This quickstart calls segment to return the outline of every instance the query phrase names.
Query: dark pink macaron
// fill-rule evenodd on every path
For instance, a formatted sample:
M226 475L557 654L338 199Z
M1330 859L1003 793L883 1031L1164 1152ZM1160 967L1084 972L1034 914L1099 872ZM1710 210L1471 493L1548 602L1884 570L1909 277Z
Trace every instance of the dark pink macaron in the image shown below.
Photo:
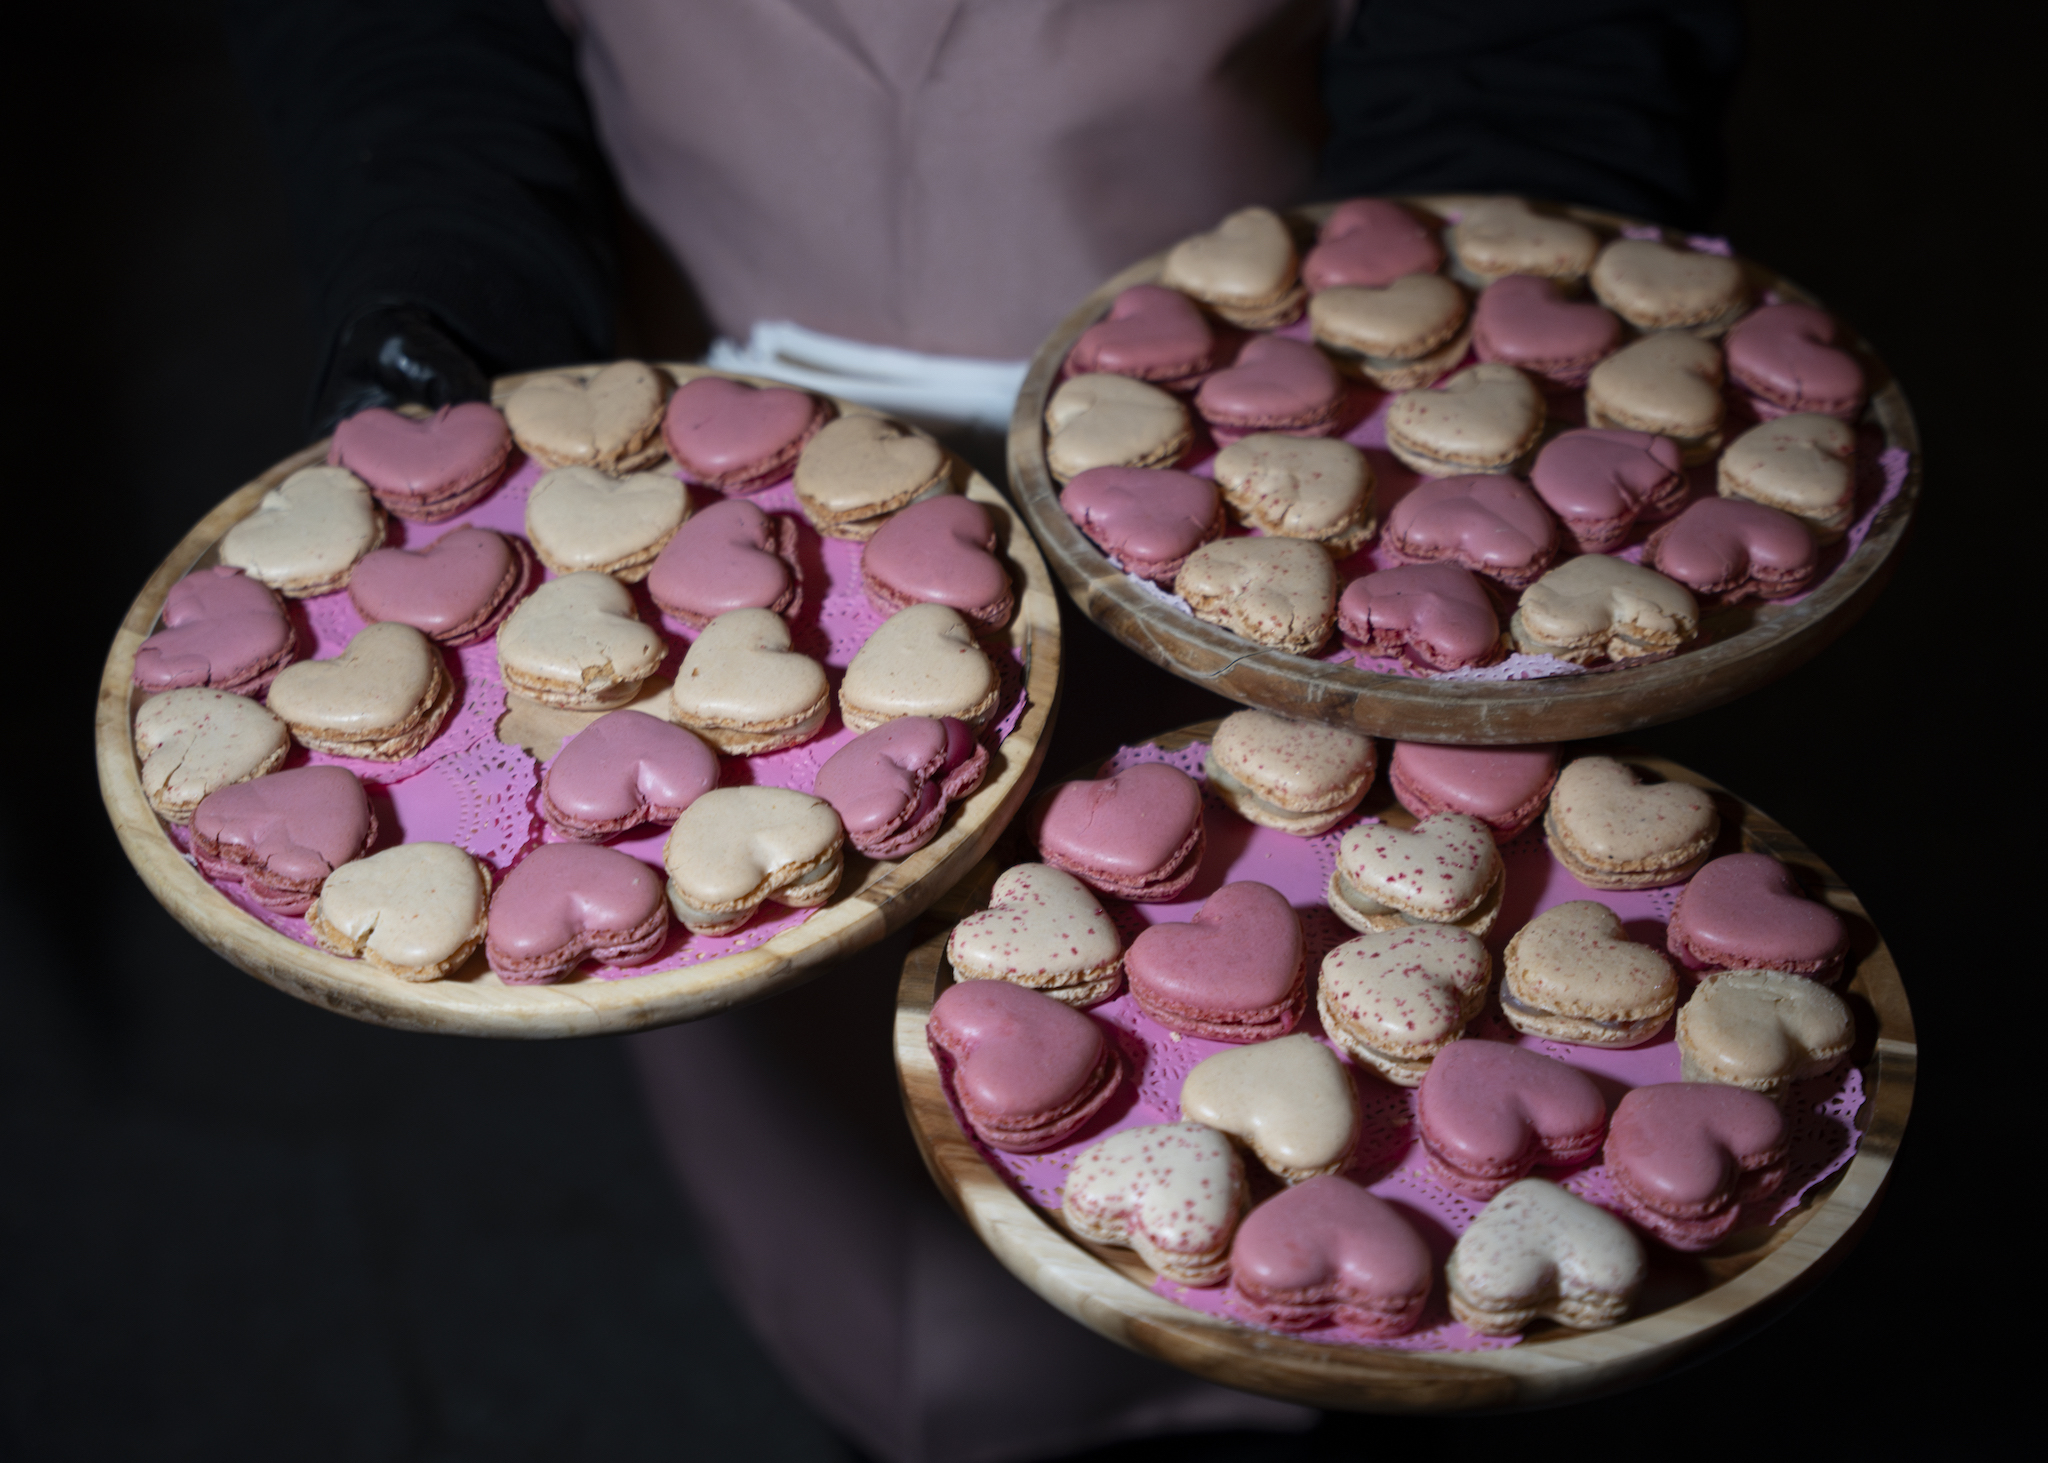
M1682 889L1667 928L1667 947L1688 970L1769 969L1830 981L1840 973L1848 934L1838 914L1805 896L1784 864L1762 853L1737 853L1709 861Z
M859 851L874 858L898 859L924 847L936 834L949 805L965 800L980 786L989 763L988 750L977 741L971 728L956 718L905 717L889 721L844 745L820 768L812 792L837 810L850 840Z
M1675 514L1689 490L1678 445L1670 439L1656 434L1619 429L1581 428L1564 431L1541 448L1529 473L1530 486L1560 521L1567 544L1577 552L1603 552L1623 543L1639 520L1655 520Z
M1514 589L1523 589L1540 577L1555 558L1559 540L1558 524L1540 498L1520 480L1502 473L1425 479L1403 496L1388 514L1379 543L1382 556L1398 564L1449 561Z
M1743 1203L1768 1197L1779 1188L1786 1173L1789 1148L1785 1117L1769 1097L1726 1084L1686 1082L1643 1086L1625 1093L1615 1108L1602 1155L1606 1169L1628 1217L1674 1248L1690 1252L1710 1248L1737 1226Z
M1553 280L1526 275L1510 275L1495 280L1482 290L1473 312L1473 346L1479 360L1509 364L1557 389L1582 389L1595 366L1621 346L1624 331L1620 319L1596 303L1566 300Z
M1401 566L1361 576L1345 588L1338 605L1339 626L1346 637L1373 655L1403 656L1426 668L1441 670L1489 665L1502 657L1499 616L1486 589L1469 570L1452 563L1421 563Z
M253 900L280 914L303 914L317 896L326 876L344 863L362 857L376 837L377 821L361 781L345 768L324 765L283 770L215 790L199 802L191 821L194 860L209 879L241 883Z
M1393 1205L1342 1176L1324 1175L1294 1185L1254 1209L1237 1231L1231 1252L1232 1307L1256 1323L1290 1332L1333 1322L1371 1336L1395 1336L1411 1330L1420 1317L1431 1288L1433 1265L1428 1247Z
M1299 1020L1307 1000L1306 944L1300 916L1280 891L1255 881L1229 882L1210 896L1188 922L1150 923L1125 950L1124 964L1132 999L1147 1016L1167 1029L1216 1041L1239 1043L1271 1040L1289 1032Z
M1064 364L1066 375L1103 373L1128 376L1170 388L1187 385L1214 366L1217 345L1213 330L1198 306L1181 292L1159 285L1140 285L1124 290L1115 298L1106 317L1083 332Z
M329 454L329 463L344 467L364 481L380 504L402 519L439 522L480 502L500 480L513 445L510 430L501 412L486 402L469 402L446 407L422 419L383 408L370 408L344 420L336 427Z
M1368 198L1347 201L1335 208L1320 229L1317 243L1302 262L1302 280L1311 293L1338 286L1381 288L1407 274L1436 272L1444 261L1444 252L1436 232L1401 205L1385 199Z
M1489 1199L1540 1164L1565 1165L1588 1159L1600 1146L1608 1113L1600 1090L1584 1072L1553 1058L1509 1043L1469 1038L1452 1042L1433 1059L1418 1091L1418 1127L1435 1175L1470 1198Z
M491 969L507 984L549 983L568 975L586 959L617 966L642 964L658 955L667 938L669 915L664 878L657 870L621 851L600 845L575 842L543 845L529 852L505 877L491 901L484 949Z
M939 994L927 1022L927 1041L934 1052L950 1059L950 1086L972 1130L989 1146L1009 1152L1032 1153L1058 1146L1079 1131L1109 1103L1122 1083L1123 1062L1103 1027L1088 1015L1039 992L993 978L958 982Z
M1075 876L1097 891L1140 902L1169 902L1186 889L1198 872L1206 842L1201 789L1186 773L1162 763L1140 763L1104 779L1065 782L1038 800L1029 817L1029 833L1044 861Z
M1644 549L1644 564L1687 586L1705 601L1733 604L1748 598L1781 599L1800 593L1810 586L1818 566L1819 547L1803 522L1782 510L1744 499L1715 497L1700 499L1652 534Z
M442 645L460 648L491 636L519 601L531 577L532 557L524 542L481 527L465 526L450 530L421 551L390 547L374 550L357 563L348 583L349 598L367 622L394 621L412 626Z
M1502 747L1472 747L1396 742L1389 764L1389 783L1400 805L1419 819L1450 811L1478 818L1493 829L1497 838L1506 838L1527 828L1542 813L1557 779L1560 752L1556 744Z
M802 584L797 553L797 527L790 515L766 513L750 501L719 501L685 521L656 558L646 579L650 595L664 612L687 624L701 628L717 616L739 608L762 608L792 618L801 606Z
M135 685L149 692L203 686L248 696L257 696L296 655L297 634L277 592L233 567L217 566L192 573L170 586L161 615L161 628L145 640L136 652L133 675Z
M1838 326L1826 311L1800 303L1781 303L1761 307L1744 317L1725 337L1724 348L1729 376L1753 397L1760 416L1768 418L1790 413L1819 413L1853 421L1865 401L1866 381L1857 358L1835 344Z
M719 784L720 770L716 753L691 731L629 707L603 715L565 743L543 776L539 809L545 821L561 836L580 841L600 841L647 822L671 824L699 797Z
M1195 407L1221 439L1259 432L1282 432L1304 435L1325 435L1337 425L1344 399L1344 388L1332 361L1312 344L1279 336L1255 335L1246 342L1231 366L1205 378L1195 397Z
M757 387L722 377L702 376L682 383L670 398L663 418L663 436L670 453L688 480L723 493L751 493L789 476L802 449L833 414L830 404L803 391L780 387Z
M1169 586L1191 552L1222 535L1225 525L1222 502L1214 480L1176 470L1107 466L1085 470L1068 481L1061 492L1061 508L1089 539L1132 574Z
M1010 578L995 553L998 538L988 508L960 495L946 494L911 504L890 516L861 549L862 584L870 600L887 616L916 603L944 604L983 626L998 628L1007 622L1015 606Z

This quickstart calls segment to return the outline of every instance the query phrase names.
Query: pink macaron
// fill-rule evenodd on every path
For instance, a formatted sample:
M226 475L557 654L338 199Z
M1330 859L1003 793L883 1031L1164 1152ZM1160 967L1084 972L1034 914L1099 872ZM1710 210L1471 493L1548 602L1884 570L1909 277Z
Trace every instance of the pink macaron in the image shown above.
M1606 1128L1607 1110L1599 1089L1584 1072L1540 1053L1503 1042L1461 1038L1436 1055L1420 1085L1417 1109L1420 1135L1431 1159L1431 1174L1465 1195L1487 1200L1540 1165L1562 1166L1581 1162L1597 1151Z
M1718 1082L1688 1082L1642 1086L1626 1092L1615 1108L1603 1152L1605 1167L1629 1217L1674 1248L1693 1252L1711 1247L1737 1226L1743 1203L1770 1196L1785 1178L1789 1147L1786 1121L1777 1104L1763 1094Z
M1856 358L1836 344L1837 324L1826 311L1805 304L1782 303L1763 306L1740 320L1724 339L1727 370L1734 382L1751 395L1760 416L1768 418L1791 413L1818 413L1854 421L1866 399L1866 379Z
M1206 900L1188 923L1164 922L1148 925L1125 951L1124 966L1133 1000L1148 1017L1170 1030L1218 1041L1241 1043L1269 1040L1287 1034L1299 1020L1307 1000L1306 944L1300 917L1282 893L1263 883L1243 881L1227 884Z
M1681 890L1667 927L1667 948L1687 969L1695 971L1768 969L1830 981L1840 974L1848 934L1840 915L1804 895L1786 865L1762 853L1735 853L1707 862Z
M1213 367L1217 344L1213 330L1198 306L1179 291L1156 285L1139 285L1122 291L1112 303L1106 318L1085 330L1064 363L1066 376L1099 373L1128 376L1169 388L1184 387Z
M657 956L665 942L670 918L663 877L657 870L623 852L600 844L572 843L544 844L530 852L507 874L494 895L487 919L485 950L490 968L507 984L548 983L566 976L587 959L615 966L639 965Z
M1443 670L1489 665L1501 658L1503 648L1498 614L1485 587L1470 571L1455 564L1438 562L1405 565L1361 576L1346 587L1338 604L1339 625L1347 639L1372 655L1400 656L1428 669Z
M1666 436L1620 429L1584 428L1562 432L1539 451L1529 475L1530 487L1561 522L1565 544L1576 552L1603 552L1621 544L1639 521L1663 519L1678 511L1689 490L1678 445Z
M1029 833L1045 862L1068 872L1100 892L1140 902L1168 902L1184 891L1198 873L1205 844L1202 796L1198 784L1185 773L1163 763L1140 763L1104 779L1064 782L1038 800L1029 817Z
M1754 597L1773 601L1801 593L1810 586L1818 568L1819 547L1807 525L1790 514L1768 505L1736 497L1702 498L1652 534L1644 549L1644 564L1679 582L1708 603L1731 604Z
M927 1024L927 1040L934 1052L950 1060L951 1089L975 1135L992 1148L1029 1154L1058 1146L1078 1132L1114 1098L1122 1082L1123 1062L1103 1027L1085 1013L1037 991L1001 980L972 980L951 985L935 1000Z
M491 636L516 605L531 578L532 557L524 542L481 527L465 526L448 531L421 551L390 547L374 550L357 563L348 583L348 596L366 622L392 621L409 625L446 647L463 647Z
M1510 364L1555 389L1582 389L1593 368L1621 345L1624 331L1620 319L1596 303L1566 300L1553 280L1527 275L1509 275L1495 280L1482 290L1473 312L1473 347L1480 361Z
M1302 281L1312 293L1340 286L1382 288L1404 275L1436 272L1445 258L1437 232L1399 204L1382 198L1353 199L1337 206L1323 223L1316 244L1302 262Z
M1501 473L1428 479L1418 483L1394 505L1383 528L1380 543L1381 556L1397 564L1448 561L1517 590L1528 587L1550 567L1559 547L1558 525L1540 498L1518 479Z
M1252 1211L1237 1231L1231 1251L1232 1307L1254 1323L1292 1332L1333 1322L1372 1337L1391 1337L1411 1330L1421 1315L1431 1289L1433 1265L1427 1245L1393 1205L1344 1177L1328 1174L1293 1185Z
M957 718L904 717L886 722L842 747L819 769L812 794L833 806L856 850L875 858L900 859L925 846L935 836L949 806L967 798L980 786L989 764L989 752L975 737L972 729Z
M1080 472L1065 484L1060 499L1063 510L1088 538L1131 573L1163 585L1171 585L1190 553L1224 533L1225 517L1221 498L1214 480L1175 470L1106 466Z
M861 548L861 579L868 597L885 616L919 602L948 605L979 625L997 629L1008 622L1015 605L1010 578L995 552L998 546L994 523L986 506L952 493L910 504L889 517Z
M828 403L806 392L782 387L758 387L719 376L702 376L682 383L667 402L662 429L666 446L688 481L728 494L753 493L789 476L804 446L834 414Z
M666 614L700 629L720 615L736 609L761 608L792 618L802 606L802 583L797 552L797 525L790 515L766 513L750 501L728 500L716 503L685 521L656 558L647 578L648 593Z
M499 482L514 443L503 415L487 402L471 402L445 407L422 419L383 408L366 409L338 424L329 451L328 463L347 468L367 485L378 502L401 519L429 522L443 521L482 500Z
M208 687L248 697L258 695L293 658L297 649L296 632L276 591L232 567L217 566L191 573L171 586L161 613L160 628L137 648L133 673L134 683L144 691L156 692L187 687Z
M1260 432L1280 432L1306 436L1326 435L1336 426L1344 401L1344 388L1333 363L1313 344L1277 336L1253 335L1240 350L1233 365L1205 378L1195 397L1195 408L1222 440Z
M191 819L193 857L208 879L240 883L255 901L280 914L304 914L332 870L363 856L377 835L377 821L362 783L353 773L335 766L312 766L275 772L213 791L200 801Z
M645 823L672 824L696 799L719 784L720 770L716 753L693 733L658 717L628 708L604 714L564 744L542 778L539 806L543 819L561 836L580 841L599 841Z
M1502 747L1443 746L1413 742L1396 742L1389 764L1389 782L1399 804L1419 819L1445 812L1463 813L1481 820L1492 828L1497 839L1505 839L1527 828L1541 815L1558 777L1560 748L1555 744Z

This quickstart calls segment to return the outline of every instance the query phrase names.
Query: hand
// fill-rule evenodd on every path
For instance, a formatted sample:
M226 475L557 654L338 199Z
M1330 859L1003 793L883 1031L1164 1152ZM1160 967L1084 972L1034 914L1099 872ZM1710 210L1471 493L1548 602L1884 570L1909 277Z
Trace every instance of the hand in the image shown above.
M378 308L358 317L343 330L313 412L313 436L328 436L338 422L365 409L411 402L435 408L473 400L488 400L491 388L483 371L426 310L408 306Z

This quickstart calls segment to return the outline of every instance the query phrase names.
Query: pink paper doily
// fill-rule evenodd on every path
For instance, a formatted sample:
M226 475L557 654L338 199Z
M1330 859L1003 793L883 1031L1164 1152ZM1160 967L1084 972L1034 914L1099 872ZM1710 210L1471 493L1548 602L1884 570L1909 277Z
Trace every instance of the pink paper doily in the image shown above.
M286 766L339 765L357 774L366 783L379 824L376 850L408 841L442 841L460 846L490 865L500 878L537 844L557 838L536 812L544 765L520 747L498 742L495 729L508 704L492 638L442 655L457 688L457 703L435 739L415 757L391 764L293 750ZM855 653L887 616L870 602L860 583L861 544L822 537L802 516L789 479L750 497L759 508L795 518L805 598L792 626L793 647L822 661L833 688L834 708L820 736L796 747L765 755L721 758L721 785L775 786L810 792L822 763L857 735L842 724L836 708L838 684ZM723 938L692 934L673 921L666 946L654 960L632 967L583 966L565 981L628 978L692 965L751 949L804 922L812 913L769 902L745 927ZM480 526L523 539L526 499L545 468L516 455L512 472L482 503L446 522L428 525L389 519L386 544L418 551L459 526ZM307 659L334 657L366 623L344 591L293 603ZM980 738L993 751L1014 730L1026 707L1024 668L1017 652L983 642L999 678L998 711ZM696 631L660 613L643 584L633 587L640 618L662 630L671 647L661 672L672 677ZM303 918L276 914L249 899L239 883L218 881L220 892L263 923L310 948L318 944ZM609 843L660 870L667 826L643 825ZM174 843L190 858L189 829L169 827ZM536 560L529 588L555 576ZM690 489L699 509L716 499L704 489Z
M1369 819L1356 816L1310 839L1251 824L1205 794L1208 848L1197 882L1175 903L1140 905L1104 898L1127 944L1149 923L1189 920L1205 899L1227 882L1256 879L1286 894L1302 916L1312 979L1327 951L1355 935L1324 906L1324 891L1344 831ZM1180 1121L1179 1089L1192 1067L1232 1045L1173 1033L1144 1015L1127 992L1089 1012L1109 1027L1133 1079L1109 1108L1066 1146L1030 1156L1001 1152L972 1139L983 1158L1040 1208L1058 1209L1065 1175L1083 1149L1124 1128ZM1455 1241L1483 1206L1431 1178L1426 1151L1415 1137L1415 1091L1389 1083L1329 1044L1354 1075L1362 1117L1361 1137L1346 1174L1397 1206L1430 1246L1440 1269ZM1580 884L1551 856L1537 827L1501 844L1507 882L1501 914L1487 940L1497 975L1508 938L1541 911L1570 900L1595 899L1613 908L1631 937L1663 950L1665 925L1680 890L1599 891ZM1744 1225L1774 1224L1799 1208L1807 1192L1843 1167L1855 1153L1864 1091L1861 1070L1848 1065L1800 1085L1787 1109L1791 1137L1790 1168L1779 1193L1744 1210ZM1579 1046L1520 1035L1500 1017L1497 990L1466 1038L1515 1042L1576 1066L1595 1078L1612 1106L1629 1087L1680 1080L1680 1054L1670 1024L1653 1042L1627 1051ZM1313 1341L1419 1350L1480 1350L1512 1345L1519 1339L1477 1336L1452 1318L1440 1282L1417 1329L1396 1339L1370 1338L1335 1324L1289 1334ZM1583 1165L1535 1171L1592 1202L1619 1212L1605 1167L1597 1158ZM1153 1290L1205 1315L1256 1325L1230 1308L1231 1287L1191 1288L1160 1278ZM1142 762L1165 762L1201 780L1205 743L1170 752L1148 745L1120 749L1105 765L1105 774ZM1298 1030L1326 1041L1312 993ZM973 1137L952 1093L950 1061L941 1060L945 1092L963 1133ZM1275 1187L1248 1158L1256 1196ZM1671 1253L1646 1235L1653 1268Z

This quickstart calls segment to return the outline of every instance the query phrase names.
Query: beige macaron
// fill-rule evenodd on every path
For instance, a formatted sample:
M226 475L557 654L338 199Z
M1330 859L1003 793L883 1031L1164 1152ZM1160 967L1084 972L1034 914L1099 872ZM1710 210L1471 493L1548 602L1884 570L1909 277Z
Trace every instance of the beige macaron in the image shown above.
M643 363L631 360L614 362L584 380L570 373L551 373L530 378L513 392L503 408L506 420L519 447L547 467L588 466L616 474L649 467L667 455L661 436L663 410L671 385L665 374Z
M1541 1316L1582 1331L1614 1326L1625 1316L1650 1269L1641 1243L1625 1221L1559 1186L1540 1179L1523 1179L1498 1193L1460 1235L1444 1268L1452 1316L1474 1333L1492 1336L1514 1334Z
M1192 421L1185 404L1159 388L1126 376L1092 372L1070 378L1054 392L1046 407L1047 461L1053 476L1062 483L1089 469L1104 466L1167 467L1179 459L1191 441Z
M1618 916L1606 905L1588 899L1557 904L1534 918L1513 936L1505 950L1501 1008L1508 1023L1522 1033L1582 1045L1615 1048L1637 1047L1655 1036L1668 1022L1677 1001L1677 979L1669 961L1658 951L1629 939Z
M1685 463L1705 462L1721 445L1724 408L1722 389L1725 367L1720 346L1691 334L1666 331L1630 343L1594 367L1586 383L1585 404L1588 426L1655 433L1677 442Z
M417 982L443 978L461 967L485 938L491 883L490 869L464 849L442 842L407 843L345 864L329 875L304 918L321 945L331 952L363 961L400 979Z
M1519 197L1478 200L1464 207L1448 233L1453 273L1477 288L1505 275L1526 274L1568 283L1582 279L1595 263L1600 241L1594 231L1575 221L1537 212Z
M864 732L898 717L954 717L977 727L985 725L996 710L1000 688L997 672L975 637L971 623L951 607L928 603L912 605L894 614L867 639L848 666L840 690L841 715L847 727Z
M187 687L160 693L147 699L135 713L134 741L143 789L153 809L170 823L187 824L200 801L215 789L259 777L280 767L291 749L291 736L283 720L250 698L209 687Z
M1358 807L1375 778L1377 767L1376 743L1370 736L1335 727L1288 718L1260 710L1242 710L1224 719L1205 752L1204 776L1210 790L1235 811L1250 821L1306 837L1327 831Z
M1298 280L1298 254L1287 223L1270 209L1253 206L1231 214L1213 230L1184 240L1168 252L1159 282L1201 301L1226 320L1248 330L1270 330L1298 318L1307 293Z
M1740 265L1728 256L1676 248L1655 240L1617 239L1605 245L1590 272L1590 284L1599 301L1641 331L1686 330L1705 337L1719 336L1747 310L1750 296Z
M1313 1036L1297 1033L1217 1053L1199 1062L1181 1083L1180 1116L1230 1136L1248 1149L1268 1171L1289 1185L1341 1170L1350 1159L1361 1127L1358 1103L1351 1076L1339 1058Z
M1841 537L1854 516L1855 478L1855 441L1853 428L1833 417L1808 412L1783 416L1750 429L1730 443L1717 464L1717 491L1721 496L1747 499L1788 513L1804 522L1819 544L1830 544Z
M1279 537L1232 537L1206 543L1189 555L1174 579L1174 592L1187 602L1195 616L1254 642L1300 655L1311 655L1326 642L1335 623L1337 580L1330 554L1317 542Z
M1548 655L1582 665L1604 659L1617 663L1668 654L1694 639L1699 629L1698 603L1688 588L1651 569L1608 555L1595 553L1578 556L1548 571L1525 590L1507 628L1519 653Z
M993 884L988 908L960 920L949 939L948 958L956 977L963 980L999 979L1038 991L1072 1006L1087 1007L1109 999L1121 984L1123 945L1114 923L1103 909L1101 897L1066 871L1040 863L1026 863L1005 871Z
M645 579L661 550L691 515L691 498L680 480L666 473L634 473L617 479L590 467L564 467L545 473L529 492L524 521L527 538L545 565L559 576L582 571L605 572L628 584Z
M1586 756L1575 759L1559 775L1545 813L1544 830L1552 853L1581 884L1600 889L1644 889L1681 883L1707 861L1720 829L1720 817L1708 792L1680 782L1644 783L1635 768L1612 757Z
M822 905L836 891L843 868L844 827L831 805L808 794L778 787L746 786L715 789L700 796L675 822L664 845L668 900L675 916L697 935L723 935L739 929L769 899L794 909Z
M1326 1033L1349 1054L1399 1086L1419 1086L1437 1054L1459 1037L1484 1007L1493 969L1490 954L1479 936L1456 926L1418 925L1365 934L1336 946L1322 961L1318 977L1318 1012Z
M439 650L422 632L406 624L389 621L374 623L359 631L336 658L295 663L279 673L266 695L269 709L285 721L295 739L312 750L361 759L395 761L417 755L438 732L454 703L455 691Z
M711 620L686 652L670 692L671 720L697 734L721 753L732 755L765 753L801 743L819 734L830 712L832 691L824 669L816 660L792 649L791 632L782 617L765 609L747 608L728 612Z
M1462 813L1439 812L1404 830L1385 823L1361 823L1343 835L1325 893L1327 905L1346 925L1363 933L1379 933L1422 924L1451 925L1483 937L1497 920L1505 890L1505 867L1491 829L1478 819Z
M1795 1082L1829 1072L1846 1056L1854 1040L1854 1022L1847 1004L1825 985L1801 975L1767 970L1739 970L1709 974L1678 1014L1677 1031L1683 1080L1723 1083L1762 1093L1783 1104Z
M1374 471L1366 455L1348 442L1326 437L1302 437L1281 433L1254 433L1224 447L1214 459L1214 473L1219 492L1239 520L1269 536L1312 540L1340 559L1356 551L1377 529Z
M560 708L583 711L616 709L633 701L643 680L659 668L668 648L659 632L638 620L631 593L612 576L586 570L544 583L516 607L497 632L496 646L501 675L509 690Z
M1386 418L1387 445L1403 463L1430 477L1509 472L1539 442L1547 416L1543 392L1517 368L1499 363L1481 363L1460 371L1435 388L1404 391L1389 405Z
M794 487L800 508L815 528L831 537L861 541L870 538L894 513L915 502L953 490L952 462L936 441L912 428L883 417L853 413L828 422L803 446L794 471Z
M386 519L365 483L343 467L316 466L298 470L264 495L253 512L229 529L219 543L220 561L293 598L315 597L346 587L357 562L384 542Z
M1314 340L1336 353L1340 365L1347 365L1384 390L1404 390L1428 384L1457 364L1469 346L1469 300L1455 282L1437 274L1413 274L1397 278L1385 287L1339 286L1320 291L1308 306Z

